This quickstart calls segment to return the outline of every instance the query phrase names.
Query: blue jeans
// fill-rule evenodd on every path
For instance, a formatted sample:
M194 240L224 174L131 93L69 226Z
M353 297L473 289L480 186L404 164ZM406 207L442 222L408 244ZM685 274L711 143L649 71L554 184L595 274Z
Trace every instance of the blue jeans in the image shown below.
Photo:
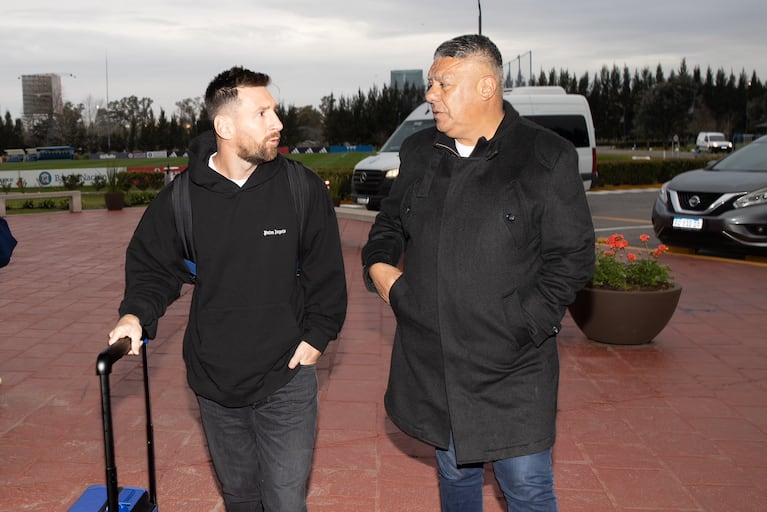
M551 448L535 454L504 459L493 462L495 477L505 497L509 512L558 512L557 498L554 492ZM452 434L448 450L435 450L438 467L440 495L443 512L481 512L483 508L483 496L482 492L484 464L457 465Z
M316 368L312 366L300 366L292 380L262 401L246 407L228 408L198 395L201 417L209 451L221 486L227 512L306 512L306 487L311 467L316 429L318 386Z

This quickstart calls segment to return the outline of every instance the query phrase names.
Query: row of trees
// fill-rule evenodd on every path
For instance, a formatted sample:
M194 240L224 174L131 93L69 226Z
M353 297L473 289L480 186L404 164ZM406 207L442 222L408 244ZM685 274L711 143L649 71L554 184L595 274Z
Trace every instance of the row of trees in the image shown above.
M738 134L765 131L760 125L767 121L767 91L754 71L749 77L744 71L737 76L720 69L714 73L709 67L704 74L697 66L690 73L684 59L679 68L671 71L667 78L660 64L653 73L648 67L632 73L627 67L604 67L592 77L587 72L579 78L565 70L544 72L525 85L557 85L572 93L582 94L589 100L599 143L667 145L676 134L685 142L699 131L722 131L732 137ZM151 99L131 96L110 102L107 109L98 107L92 99L76 105L66 101L62 113L29 120L14 119L7 111L0 127L0 149L72 144L80 152L115 151L184 150L191 139L210 125L200 97L180 100L170 118L162 108L156 118ZM376 87L349 97L330 95L322 98L319 109L312 106L297 107L280 105L278 112L284 124L282 143L289 146L325 144L372 144L380 146L401 121L424 99L424 88L405 84L404 88Z
M704 74L698 66L690 73L684 59L678 70L672 70L667 78L660 64L653 73L648 67L631 73L628 68L604 67L592 79L587 72L579 79L565 71L557 73L553 70L547 75L542 73L532 85L560 85L569 92L581 94L587 97L594 119L598 140L605 142L642 142L667 144L676 135L683 139L690 139L700 131L723 131L731 137L741 134L767 131L763 125L767 119L767 91L754 71L749 77L743 70L737 77L732 73L726 74L723 68L714 73L709 67Z

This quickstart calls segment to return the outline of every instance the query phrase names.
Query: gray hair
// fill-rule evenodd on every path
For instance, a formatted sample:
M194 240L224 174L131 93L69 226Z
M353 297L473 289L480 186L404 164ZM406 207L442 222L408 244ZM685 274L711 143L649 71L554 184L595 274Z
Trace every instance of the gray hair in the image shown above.
M450 57L459 59L470 58L477 58L484 59L494 70L499 83L503 83L503 63L501 53L495 44L488 37L478 34L470 34L456 37L442 43L436 50L434 54L434 59Z

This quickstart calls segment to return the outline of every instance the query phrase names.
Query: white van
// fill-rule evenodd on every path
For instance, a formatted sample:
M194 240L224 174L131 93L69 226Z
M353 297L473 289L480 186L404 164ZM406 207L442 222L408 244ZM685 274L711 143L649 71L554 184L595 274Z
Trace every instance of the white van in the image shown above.
M590 189L592 182L597 177L595 135L592 117L586 98L580 95L568 94L562 87L554 86L520 87L504 91L504 99L510 102L521 115L555 132L574 143L579 157L579 168L586 190ZM382 147L379 153L361 160L355 167L352 179L352 200L372 210L377 210L382 199L388 195L392 184L399 171L399 150L402 143L408 136L418 131L435 125L430 105L424 102L412 112L395 131Z
M732 142L726 139L724 133L718 132L699 132L696 141L696 151L703 151L711 153L718 152L730 152L733 150L733 146Z

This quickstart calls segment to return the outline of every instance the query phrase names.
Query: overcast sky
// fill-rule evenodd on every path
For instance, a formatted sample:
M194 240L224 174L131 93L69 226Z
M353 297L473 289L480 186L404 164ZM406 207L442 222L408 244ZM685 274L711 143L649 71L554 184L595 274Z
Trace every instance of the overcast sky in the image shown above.
M9 110L14 118L22 116L21 74L60 73L65 101L95 105L133 95L153 99L156 113L163 107L169 116L180 99L201 97L209 81L221 71L237 64L269 74L276 86L275 93L284 105L318 105L323 95L348 96L389 83L391 69L428 69L436 45L454 36L479 31L478 1L474 0L296 0L289 1L225 0L192 3L188 0L132 0L112 3L101 0L4 0L0 34L0 115ZM766 0L631 0L482 0L482 33L494 40L515 77L519 61L524 75L528 75L531 55L533 74L564 69L580 78L587 71L592 77L603 65L654 70L660 63L667 75L686 58L689 70L696 66L735 73L755 71L763 83L767 78Z

